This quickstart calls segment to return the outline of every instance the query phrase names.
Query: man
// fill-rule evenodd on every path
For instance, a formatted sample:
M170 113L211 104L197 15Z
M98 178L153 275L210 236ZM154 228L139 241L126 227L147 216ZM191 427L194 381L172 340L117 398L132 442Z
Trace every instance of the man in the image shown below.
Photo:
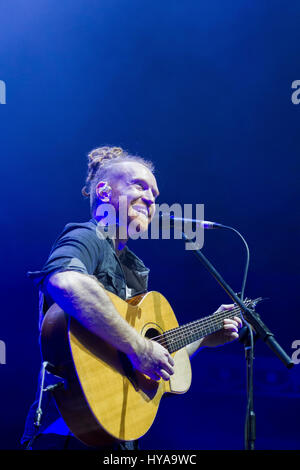
M159 193L152 164L138 157L129 155L119 147L100 147L89 154L88 175L83 193L90 197L92 219L88 223L78 224L68 224L54 245L45 265L41 271L29 274L40 288L40 303L41 321L43 315L53 302L57 303L66 313L73 317L86 329L127 355L136 369L154 380L169 380L173 372L174 360L164 347L157 342L144 338L119 315L105 291L109 290L124 299L147 291L148 270L143 263L127 246L127 241L137 228L142 232L146 231L154 215L155 209L155 201ZM33 442L32 448L82 448L86 447L73 436L53 406L52 398L47 395L44 399L43 425L39 428L39 434ZM190 356L202 346L213 347L238 338L238 329L241 325L240 319L236 316L234 320L226 319L222 330L186 347ZM31 447L34 432L33 421L36 408L36 402L31 408L22 442ZM127 449L136 449L136 442L121 443L118 448ZM103 209L108 203L114 210L110 213L116 216L116 220L112 220ZM115 227L113 238L105 236L105 227ZM121 202L126 200L125 215L121 213ZM219 308L231 310L233 306L228 305Z

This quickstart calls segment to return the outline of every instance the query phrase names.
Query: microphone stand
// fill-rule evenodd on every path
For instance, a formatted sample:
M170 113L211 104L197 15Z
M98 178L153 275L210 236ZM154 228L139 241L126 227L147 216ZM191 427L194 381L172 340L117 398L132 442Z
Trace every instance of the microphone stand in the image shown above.
M244 316L249 324L253 327L258 337L260 337L289 370L294 364L292 360L281 347L275 339L274 335L262 321L259 315L255 310L248 308L226 282L211 263L203 254L200 249L192 250L194 254L221 286L232 300L236 304L237 304L244 313ZM254 450L254 443L256 435L255 424L255 414L253 408L253 371L252 367L253 363L253 338L249 328L250 334L246 335L243 341L245 344L245 352L247 364L247 380L248 402L245 436L245 445L246 449ZM185 241L190 241L183 231L182 235ZM249 336L252 343L251 345L249 341Z
M39 397L38 401L38 405L35 414L34 426L35 430L31 438L27 443L25 450L32 450L32 445L36 439L38 435L41 424L42 415L43 413L42 406L43 392L51 392L59 388L65 387L65 381L60 377L55 375L53 371L55 370L53 365L45 360L41 365L40 374ZM44 389L45 376L47 370L59 380L59 382L48 386Z
M245 424L245 450L254 450L255 446L256 432L256 418L254 410L253 401L253 368L254 350L254 346L253 333L249 324L244 328L245 330L244 334L240 333L239 341L244 344L246 363L246 377L247 397L248 399L247 404L247 408Z

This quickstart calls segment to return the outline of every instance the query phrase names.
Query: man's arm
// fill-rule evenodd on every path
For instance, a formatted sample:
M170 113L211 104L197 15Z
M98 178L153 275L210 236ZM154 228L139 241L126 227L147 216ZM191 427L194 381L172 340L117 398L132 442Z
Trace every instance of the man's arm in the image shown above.
M186 349L190 358L198 351L201 350L202 346L202 343L203 339L200 339L186 346Z
M155 380L162 378L167 381L173 373L173 367L174 363L173 359L165 348L158 343L147 339L143 337L120 316L104 289L94 277L73 271L56 272L50 276L45 286L47 291L54 301L67 313L72 316L86 329L100 338L106 341L116 348L127 354L134 366L140 371Z

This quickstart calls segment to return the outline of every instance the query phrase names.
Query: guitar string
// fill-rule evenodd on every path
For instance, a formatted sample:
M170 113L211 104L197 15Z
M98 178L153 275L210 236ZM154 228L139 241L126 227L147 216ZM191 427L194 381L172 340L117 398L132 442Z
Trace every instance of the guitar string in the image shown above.
M179 330L175 332L166 332L159 337L158 336L156 341L158 342L171 352L173 352L180 349L186 345L191 343L207 335L211 334L216 331L221 330L223 326L222 322L213 321L208 328L206 323L205 327L202 323L197 325L193 325ZM224 320L229 315L225 315L219 318L219 320Z
M233 317L240 314L240 310L233 309L229 312L225 311L219 312L212 318L207 317L198 321L190 323L191 324L186 325L181 328L179 327L178 331L166 332L165 336L167 340L173 339L173 334L178 335L180 340L180 337L184 339L191 335L195 335L202 331L206 334L210 334L214 331L216 327L222 328L222 323L220 322L226 318Z
M186 329L187 331L191 328L199 327L203 328L212 325L213 327L219 325L219 321L228 318L235 316L241 316L241 309L238 307L233 307L235 308L229 311L223 310L215 313L211 315L197 320L170 330L168 330L161 335L157 336L157 339L164 335L165 336L171 336L171 334L177 335L180 331L184 333ZM248 306L254 301L249 300L244 303ZM154 337L150 339L155 339Z
M180 326L174 329L168 330L161 335L150 339L158 339L164 335L165 337L169 337L173 335L175 336L182 331L183 333L187 330L199 327L199 326L204 327L210 325L215 325L219 324L219 320L224 319L233 315L233 316L241 310L239 309L235 309L228 311L222 311L214 314L208 317L204 317L193 322L191 322L185 325Z
M235 315L241 316L241 309L237 306L232 310L228 311L224 310L206 317L200 319L182 326L169 330L158 336L151 338L152 340L167 339L176 336L180 339L179 335L180 333L187 334L192 329L196 329L195 333L199 333L199 330L203 329L209 325L211 325L214 327L218 325L219 327L219 321L223 320L227 317L228 318ZM245 304L247 306L254 302L256 302L260 299L256 299L255 301L247 300L246 298Z
M204 317L200 319L182 326L169 330L158 336L151 338L151 340L155 340L161 344L166 343L172 341L171 346L179 345L183 341L194 335L197 335L201 330L205 332L204 336L213 332L215 327L219 327L219 325L222 330L222 325L220 321L233 316L241 316L241 309L238 307L236 307L232 310L228 311L224 310L207 317ZM245 302L247 306L252 303L249 301ZM210 330L213 327L213 331L207 332L208 326Z
M173 348L179 346L183 347L186 344L188 344L214 332L222 329L223 325L221 321L214 321L209 325L201 323L201 324L192 325L183 329L181 329L175 332L166 333L157 338L157 342L158 342L168 348ZM224 320L229 315L225 315L219 318L219 320Z

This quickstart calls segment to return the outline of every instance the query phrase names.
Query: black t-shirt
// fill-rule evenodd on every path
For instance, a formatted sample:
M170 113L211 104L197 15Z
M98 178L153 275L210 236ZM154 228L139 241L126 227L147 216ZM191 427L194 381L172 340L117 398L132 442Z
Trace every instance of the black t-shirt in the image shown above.
M147 291L149 270L139 258L126 246L118 257L115 252L113 241L105 236L104 230L99 228L95 219L89 221L84 223L71 223L67 225L54 243L47 261L40 271L28 272L29 276L39 288L39 326L41 326L43 316L53 302L45 288L48 277L54 273L71 270L96 277L106 289L124 299ZM43 395L42 408L43 412L39 433L69 434L70 432L61 417L50 393L46 391ZM21 443L30 440L36 431L34 424L38 402L41 379L40 375L38 382L38 387L35 401L31 406L27 418ZM57 382L57 378L46 371L44 387Z

